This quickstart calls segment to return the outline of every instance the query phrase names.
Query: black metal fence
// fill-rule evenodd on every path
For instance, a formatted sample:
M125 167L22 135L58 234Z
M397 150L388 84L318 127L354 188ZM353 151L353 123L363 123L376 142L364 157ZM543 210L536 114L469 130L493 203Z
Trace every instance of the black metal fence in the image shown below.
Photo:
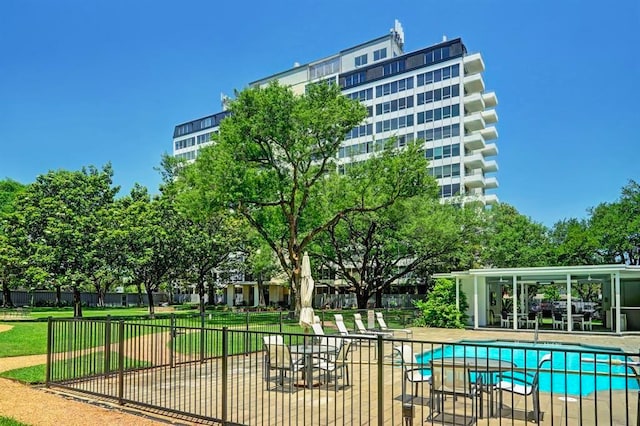
M367 336L310 336L296 332L296 323L280 312L262 316L244 316L244 323L232 316L217 320L201 317L194 323L175 317L159 321L67 320L49 320L47 385L112 399L117 402L222 424L309 424L313 425L342 424L526 424L533 421L542 424L637 424L639 388L635 368L640 354L602 348L547 343L489 342L470 341L453 343L406 340L380 334Z

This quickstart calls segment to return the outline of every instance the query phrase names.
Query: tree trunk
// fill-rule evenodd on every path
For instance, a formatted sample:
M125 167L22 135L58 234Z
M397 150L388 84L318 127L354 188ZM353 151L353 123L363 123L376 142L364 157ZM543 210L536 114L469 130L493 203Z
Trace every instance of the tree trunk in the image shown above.
M382 289L378 289L375 293L375 307L377 308L381 308L383 307L382 302L382 298L383 292L382 294Z
M10 307L14 307L11 297L11 292L8 285L8 282L4 281L3 282L2 286L3 296L3 307L9 308Z
M205 312L205 289L204 282L199 282L197 286L198 290L199 298L199 310L200 314L204 314Z
M55 284L56 293L56 297L55 302L56 307L61 307L61 302L62 304L61 297L61 285L59 284Z
M136 284L136 285L138 293L138 307L142 307L143 306L142 287L140 283Z
M213 305L215 302L215 283L213 282L209 282L207 288L207 299L206 304L209 305ZM203 284L203 292L204 290L204 282Z
M259 274L257 281L259 299L258 302L258 306L262 307L266 306L265 300L264 289L264 280L263 282L262 274Z
M356 295L358 309L367 309L367 303L370 296L367 292L361 293L363 292L357 292Z
M74 318L80 318L82 317L82 313L81 296L78 286L74 286L73 288L73 292L74 314Z
M154 306L153 291L150 289L152 288L147 288L147 293L149 308L149 314L151 318L154 318L155 316Z

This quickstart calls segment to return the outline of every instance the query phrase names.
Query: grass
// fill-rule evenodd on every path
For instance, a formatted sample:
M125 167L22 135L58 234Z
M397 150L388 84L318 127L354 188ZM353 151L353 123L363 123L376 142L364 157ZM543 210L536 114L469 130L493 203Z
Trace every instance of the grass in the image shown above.
M0 416L0 426L29 426L25 423L23 423L16 420L12 418L3 416Z
M46 354L47 328L47 324L43 322L16 322L14 323L5 323L14 327L5 332L0 333L0 358L4 357L28 355Z
M105 359L104 352L88 354L67 360L54 362L52 368L52 377L59 381L73 378L105 373ZM45 383L46 375L46 364L38 365L16 369L0 373L0 377L13 379L32 385ZM148 366L150 363L125 358L125 368L136 368ZM111 351L108 372L114 372L118 370L118 354Z

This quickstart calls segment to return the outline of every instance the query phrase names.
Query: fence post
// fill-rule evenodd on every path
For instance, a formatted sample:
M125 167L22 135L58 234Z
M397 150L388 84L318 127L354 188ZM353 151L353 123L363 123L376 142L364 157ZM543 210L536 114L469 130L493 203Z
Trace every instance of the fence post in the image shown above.
M105 325L105 333L104 354L105 358L104 363L104 371L106 377L111 370L110 362L111 346L111 319L110 315L107 315Z
M377 343L377 353L378 357L377 362L378 371L377 386L377 409L378 425L383 426L384 422L384 414L383 387L383 374L384 344L383 340L382 335L378 335L376 345Z
M176 322L175 315L176 314L170 313L170 335L169 340L170 338L169 351L169 363L171 368L175 368L175 340L177 333L175 322Z
M282 311L279 311L279 332L282 333L283 329L283 318Z
M51 374L52 364L52 360L53 328L53 320L51 316L47 320L47 354L46 369L46 373L45 384L47 388L50 386Z
M200 359L201 363L205 363L205 313L204 310L201 314L200 335Z
M222 424L226 424L227 420L227 405L228 383L228 327L224 325L222 333L222 393L221 397L222 409Z
M119 339L118 362L118 403L123 406L124 402L124 397L123 399L124 391L124 359L125 339L124 332L125 334L124 320L119 320Z
M248 310L246 313L246 333L244 333L244 351L245 355L249 355L249 341L250 337L248 331L249 333L250 325L250 313Z

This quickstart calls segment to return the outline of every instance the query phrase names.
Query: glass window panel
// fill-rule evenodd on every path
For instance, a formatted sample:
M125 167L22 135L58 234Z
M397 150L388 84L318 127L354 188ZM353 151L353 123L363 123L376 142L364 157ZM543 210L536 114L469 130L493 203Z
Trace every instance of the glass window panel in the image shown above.
M451 132L452 136L458 136L460 135L459 124L453 124L451 127Z
M454 64L456 65L451 66L451 76L454 77L458 77L459 75L459 64Z
M442 96L442 92L440 88L434 90L434 100L437 101L441 100Z
M460 96L459 95L459 85L454 85L452 86L451 87L451 93L452 97Z
M459 156L460 154L460 145L458 144L453 144L452 147L452 156Z
M425 103L428 103L433 102L433 95L434 97L433 91L429 91L425 93Z
M459 116L459 104L455 104L451 106L451 115L452 117L456 117Z
M425 84L425 74L419 74L417 77L417 86L421 86Z
M442 109L440 108L436 108L434 111L434 118L435 120L439 120L442 119Z
M451 88L448 86L442 88L442 99L446 99L450 98L451 94Z

